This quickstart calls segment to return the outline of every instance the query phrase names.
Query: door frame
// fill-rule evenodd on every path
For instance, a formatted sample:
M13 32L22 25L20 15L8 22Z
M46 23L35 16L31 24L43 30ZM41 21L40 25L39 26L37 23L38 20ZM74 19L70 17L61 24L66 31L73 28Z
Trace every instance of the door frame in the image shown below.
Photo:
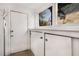
M12 25L11 18L11 12L14 12L23 14L27 16L27 36L28 34L28 13L24 13L24 12L11 9L9 10L10 14L10 27L9 31L10 31L9 35L10 43L9 41L10 45L10 53L9 53L11 56L11 29ZM28 38L27 41L28 43ZM28 44L27 43L27 45L28 45ZM27 47L28 49L28 46Z
M5 56L5 24L4 23L5 17L2 17L4 16L0 14L0 18L3 20L1 20L2 22L2 26L1 24L2 28L2 37L4 37L0 40L2 40L2 48L0 49L4 49L2 51L2 55L0 56ZM3 14L2 8L1 10L0 8L0 12Z

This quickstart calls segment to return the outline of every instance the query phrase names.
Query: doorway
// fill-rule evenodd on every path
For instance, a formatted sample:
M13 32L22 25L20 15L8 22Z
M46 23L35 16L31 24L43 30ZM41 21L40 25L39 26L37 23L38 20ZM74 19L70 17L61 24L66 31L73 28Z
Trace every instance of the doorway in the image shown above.
M11 54L14 53L28 49L27 48L27 14L21 13L23 12L15 11L11 10L10 15L10 52Z

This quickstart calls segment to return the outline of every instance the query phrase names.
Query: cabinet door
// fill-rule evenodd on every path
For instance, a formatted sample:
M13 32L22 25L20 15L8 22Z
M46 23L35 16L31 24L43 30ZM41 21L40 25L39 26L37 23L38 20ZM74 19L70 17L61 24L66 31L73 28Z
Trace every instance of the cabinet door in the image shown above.
M72 53L73 51L73 56L79 56L79 39L72 38L72 51L73 49Z
M34 55L37 56L43 56L44 54L44 43L43 34L38 32L31 32L31 49Z
M67 56L67 55L70 56L71 55L71 38L68 38L68 37L63 37L63 36L49 35L49 34L47 34L45 36L46 39L45 39L46 42L45 42L45 54L46 56ZM47 40L46 40L47 39Z

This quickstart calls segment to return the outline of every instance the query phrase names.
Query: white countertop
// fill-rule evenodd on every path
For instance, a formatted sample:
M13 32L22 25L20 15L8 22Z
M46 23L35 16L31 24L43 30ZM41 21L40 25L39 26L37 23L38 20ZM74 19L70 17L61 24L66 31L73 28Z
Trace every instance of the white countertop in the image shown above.
M55 34L68 36L75 37L79 38L79 30L62 30L64 29L60 30L50 29L31 29L31 31L40 32L44 33L48 33Z
M45 31L43 30L48 31L60 31L73 32L79 32L79 24L65 24L67 25L63 24L65 25L61 25L49 26L39 26L41 27L34 29L30 29L33 30L40 30L43 31L41 30Z

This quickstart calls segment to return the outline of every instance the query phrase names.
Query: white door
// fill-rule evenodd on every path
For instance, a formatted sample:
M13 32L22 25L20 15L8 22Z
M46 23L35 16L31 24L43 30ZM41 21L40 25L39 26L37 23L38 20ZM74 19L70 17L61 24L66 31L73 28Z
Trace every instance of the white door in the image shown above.
M34 55L37 56L44 56L44 44L43 33L35 32L31 32L31 49Z
M68 56L66 55L70 56L71 54L71 38L60 36L52 35L46 34L45 37L45 55L48 56Z
M79 39L73 38L72 39L72 50L73 54L71 55L75 56L79 56Z
M20 51L28 49L27 48L27 15L25 14L23 14L19 12L11 12L11 53L14 53Z
M4 26L3 21L3 19L0 14L0 56L4 55L4 29L3 24Z

